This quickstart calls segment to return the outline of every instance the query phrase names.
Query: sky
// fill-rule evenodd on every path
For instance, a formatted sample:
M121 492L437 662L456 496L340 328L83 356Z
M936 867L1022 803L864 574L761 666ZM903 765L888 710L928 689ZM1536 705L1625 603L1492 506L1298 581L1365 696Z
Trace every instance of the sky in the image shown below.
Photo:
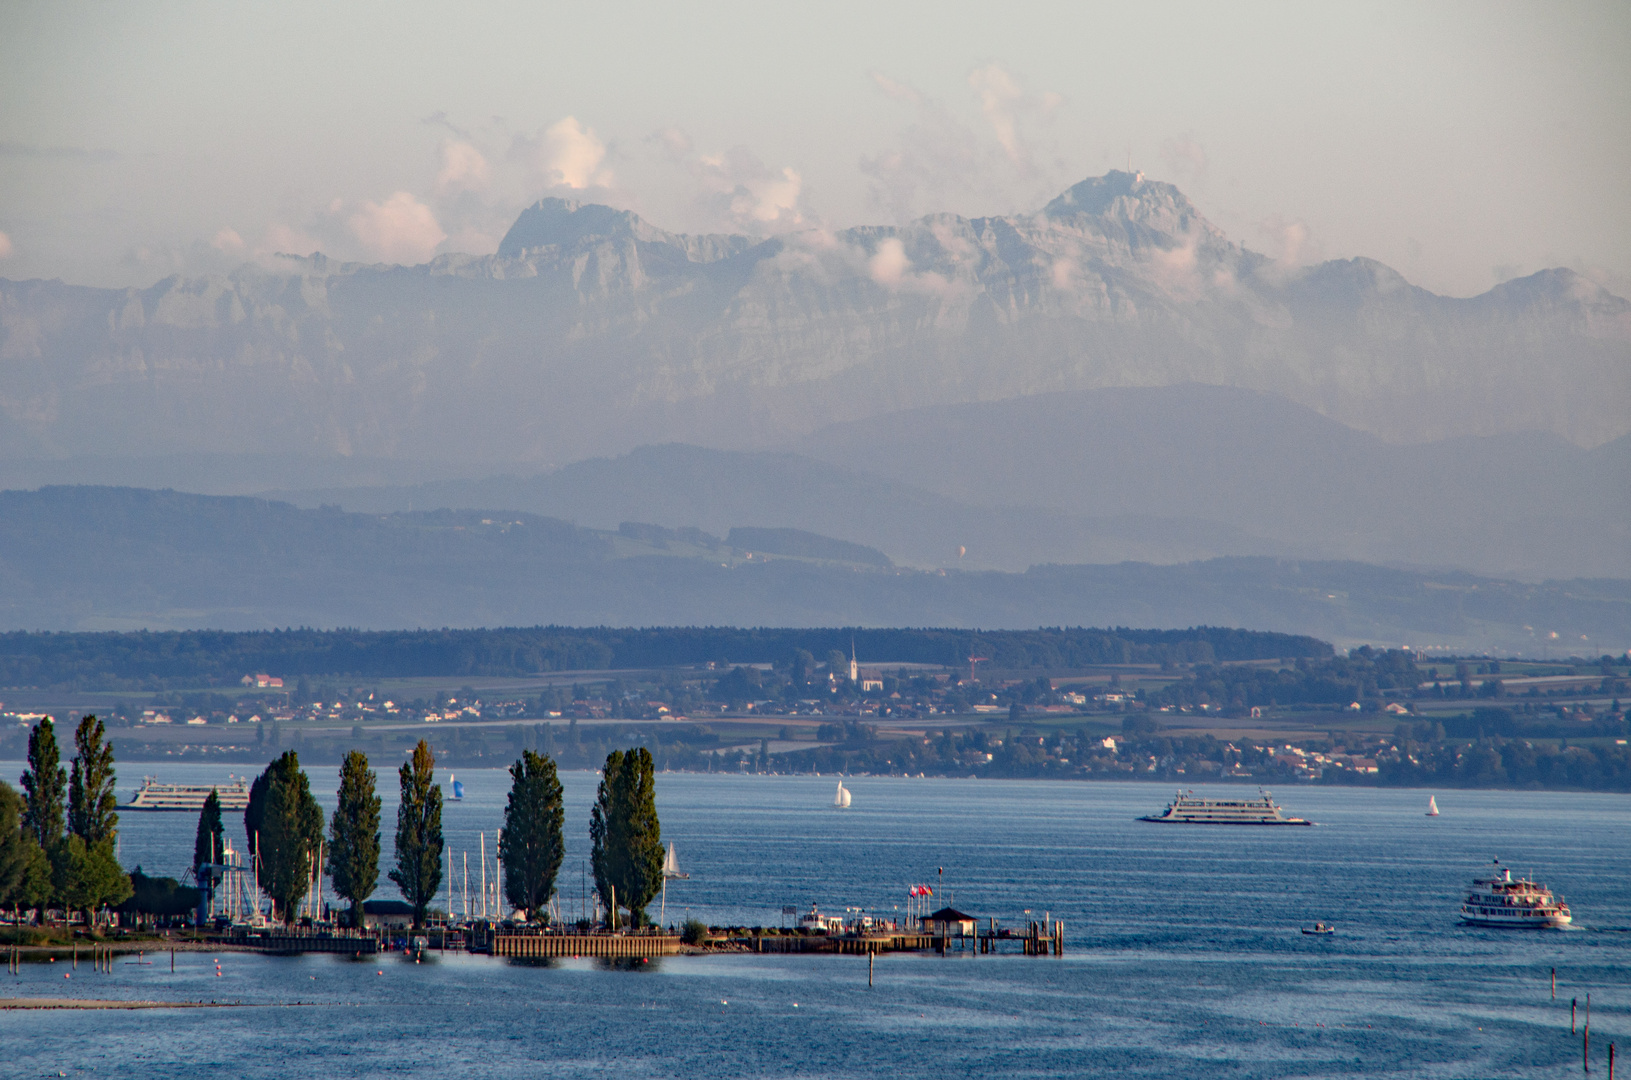
M1031 212L1081 178L1128 166L1176 184L1235 241L1293 263L1368 255L1432 290L1462 297L1549 266L1570 266L1626 296L1631 288L1631 4L1569 3L936 3L460 3L91 3L6 0L0 21L0 277L142 287L171 274L212 274L276 252L413 263L447 252L491 253L520 209L543 195L561 195L633 209L667 230L755 232L901 222L932 211L979 215Z

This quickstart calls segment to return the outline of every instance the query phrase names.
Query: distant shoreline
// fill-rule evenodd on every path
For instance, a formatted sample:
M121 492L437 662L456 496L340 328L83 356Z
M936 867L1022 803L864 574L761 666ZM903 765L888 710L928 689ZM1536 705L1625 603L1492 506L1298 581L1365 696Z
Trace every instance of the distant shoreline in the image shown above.
M142 1000L45 998L0 998L0 1011L15 1010L127 1010L154 1009L290 1007L305 1003L268 1003L177 1001L173 1002Z

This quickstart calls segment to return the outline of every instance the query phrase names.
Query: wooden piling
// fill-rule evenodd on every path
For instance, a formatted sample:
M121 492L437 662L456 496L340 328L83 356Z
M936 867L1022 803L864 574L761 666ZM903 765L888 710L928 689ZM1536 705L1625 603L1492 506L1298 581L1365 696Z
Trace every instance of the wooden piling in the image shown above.
M869 988L873 986L874 982L874 973L875 951L869 949L868 954L869 961L868 964L868 982Z
M1608 1080L1614 1080L1615 1054L1615 1044L1610 1043L1608 1050Z
M1555 966L1551 970L1551 996L1552 1000L1556 1001L1556 977Z
M1578 998L1571 998L1571 1034L1575 1034L1577 1031L1576 1019L1577 1005Z

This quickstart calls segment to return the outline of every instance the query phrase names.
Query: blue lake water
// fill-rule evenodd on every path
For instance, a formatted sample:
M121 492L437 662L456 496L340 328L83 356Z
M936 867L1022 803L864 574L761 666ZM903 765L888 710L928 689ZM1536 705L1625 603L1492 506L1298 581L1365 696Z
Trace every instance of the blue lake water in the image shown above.
M235 1000L278 1007L222 1010L0 1013L1 1072L17 1075L277 1076L316 1075L806 1077L892 1076L1539 1077L1580 1075L1580 1040L1569 1033L1569 999L1591 993L1593 1071L1606 1076L1606 1044L1631 1047L1631 803L1624 795L1438 791L1441 818L1424 817L1427 792L1285 787L1276 793L1289 812L1321 822L1317 829L1183 828L1135 822L1171 797L1164 786L853 777L850 809L832 809L833 778L661 774L657 780L662 823L691 879L670 886L668 920L694 915L714 923L777 924L783 904L894 912L913 883L940 884L959 909L1014 925L1046 911L1066 921L1066 957L896 955L880 958L871 990L862 957L736 955L670 958L627 970L585 960L538 966L471 956L433 956L429 962L188 954L147 966L121 961L110 976L30 964L10 981L10 995ZM1463 930L1454 918L1461 891L1495 856L1567 896L1577 928L1534 932ZM179 874L191 856L193 815L125 813L120 857L152 873ZM448 843L476 863L477 833L498 828L509 778L500 770L459 771L468 796L443 812ZM576 911L595 775L565 773L569 854L561 879L563 909ZM163 780L224 781L226 767L163 766ZM336 770L309 769L324 808L333 807ZM382 773L388 854L394 816L395 772ZM1337 936L1313 939L1299 932L1317 919L1336 922ZM1558 1001L1549 998L1548 972L1558 969ZM1213 784L1201 793L1255 792ZM130 790L143 767L126 766Z

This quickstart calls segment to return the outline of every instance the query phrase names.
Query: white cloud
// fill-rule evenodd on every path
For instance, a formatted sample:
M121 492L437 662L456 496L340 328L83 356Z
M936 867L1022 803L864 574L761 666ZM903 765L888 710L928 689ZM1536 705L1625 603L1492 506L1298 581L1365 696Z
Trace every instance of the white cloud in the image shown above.
M501 238L474 226L457 229L448 239L446 245L448 250L473 255L488 255L496 252Z
M240 235L234 230L229 227L223 227L215 234L210 243L211 247L224 254L234 254L244 252L246 245Z
M983 212L1008 212L1057 195L1063 164L1056 149L1044 145L1040 156L1025 136L1022 120L1027 116L1048 121L1066 102L1058 93L1030 94L1005 68L992 63L971 72L967 80L986 123L970 125L946 105L878 71L868 75L882 95L913 108L915 119L901 132L895 146L861 158L860 171L871 179L871 199L891 212L902 224L922 213L960 203Z
M6 233L0 231L0 259L7 258L14 252L14 246L12 241Z
M906 254L902 241L897 238L888 238L880 243L868 264L868 273L873 281L887 288L896 289L900 287L905 276L912 266Z
M610 171L603 168L607 152L606 145L595 133L570 115L545 129L539 135L517 137L511 156L518 158L545 186L578 190L610 186L613 181Z
M944 300L967 296L970 291L966 283L953 280L941 273L929 270L921 271L915 270L901 239L890 236L880 242L866 263L867 275L876 283L893 292L916 293L936 297Z
M397 263L418 263L427 261L446 236L431 210L408 192L398 191L381 203L365 201L361 209L351 215L348 223L352 233L363 246L380 260Z
M1026 169L1030 168L1030 155L1020 136L1018 129L1018 112L1026 103L1026 95L1010 74L998 65L992 64L972 71L968 77L969 84L979 95L983 111L999 143L1008 157L1013 163Z
M258 254L273 254L308 255L318 250L319 244L310 235L299 229L280 223L271 223L265 229L256 250Z
M889 97L915 105L920 105L923 101L923 95L917 90L890 77L882 72L872 71L869 75L877 87Z
M689 135L675 127L656 132L649 141L658 142L669 158L692 175L703 189L698 198L713 226L759 234L792 229L805 223L807 216L802 200L803 182L801 174L791 166L772 169L750 151L740 146L718 154L698 154Z
M1205 181L1209 161L1204 148L1190 134L1167 140L1162 146L1161 155L1174 179L1190 183L1200 183Z
M438 195L447 195L459 192L480 192L487 188L491 180L491 168L485 156L469 140L445 140L441 148L442 163L435 181L435 189Z
M1283 269L1294 269L1320 260L1322 248L1313 236L1310 227L1303 221L1285 219L1275 215L1259 223L1258 232L1268 240L1270 253L1279 267Z

